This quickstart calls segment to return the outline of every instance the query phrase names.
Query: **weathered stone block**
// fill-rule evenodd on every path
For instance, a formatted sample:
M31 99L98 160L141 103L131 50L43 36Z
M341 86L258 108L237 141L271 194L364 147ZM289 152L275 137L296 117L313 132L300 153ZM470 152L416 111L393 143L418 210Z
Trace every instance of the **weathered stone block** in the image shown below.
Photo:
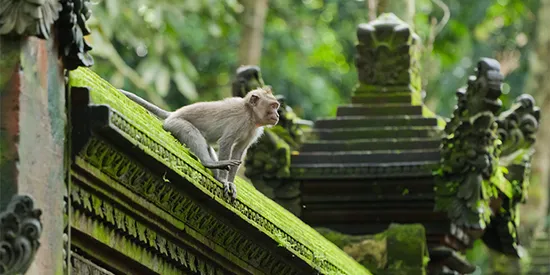
M341 248L353 258L371 270L376 274L401 274L405 275L426 274L425 269L429 260L426 242L426 233L424 227L420 224L391 224L387 230L381 233L374 235L353 236L339 233L329 229L319 228L318 230L321 234Z

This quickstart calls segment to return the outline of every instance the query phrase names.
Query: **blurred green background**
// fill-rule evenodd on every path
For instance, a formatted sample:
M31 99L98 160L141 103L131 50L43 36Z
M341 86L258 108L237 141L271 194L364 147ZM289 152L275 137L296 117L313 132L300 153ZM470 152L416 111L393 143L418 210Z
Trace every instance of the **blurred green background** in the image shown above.
M147 89L158 93L157 103L173 108L199 100L211 100L230 95L230 80L239 64L238 56L242 16L245 7L236 0L160 0L100 1L93 6L92 37L96 62L94 70L117 86L139 93ZM333 115L338 104L347 103L357 79L353 63L356 25L369 21L367 1L341 0L280 0L269 2L264 28L261 66L264 78L279 93L284 95L299 114L308 119ZM434 28L431 18L440 21L444 14L443 10L429 0L416 0L416 14L414 20L414 29L428 49L427 41L434 50L425 50L430 60L423 60L425 88L429 106L440 115L449 116L455 103L455 90L466 83L466 79L481 56L496 57L508 70L505 103L522 92L529 65L526 56L531 46L538 2L533 0L456 0L444 1L450 12L450 19L432 42L429 37Z
M550 0L420 0L410 1L364 0L279 0L275 1L259 0L95 0L92 7L93 17L89 22L92 29L91 41L95 63L93 70L116 86L136 93L167 109L173 109L196 101L220 99L231 95L231 81L236 68L241 64L253 47L261 47L260 67L265 81L274 87L275 93L285 95L288 102L301 117L311 119L335 115L337 105L348 102L357 78L354 61L357 25L382 12L393 12L399 15L409 13L412 17L408 19L423 43L422 76L427 106L440 115L449 117L454 109L456 89L465 85L480 57L490 57L499 60L505 79L503 102L508 107L514 98L522 93L533 93L544 112L549 91L543 83L545 71L538 71L534 68L550 64L550 53L546 56L540 41L548 38L541 37L550 22ZM535 159L529 203L523 212L525 240L548 214L548 186L550 155L548 149L538 147L539 152ZM479 245L467 255L485 270L489 264L487 250ZM260 29L259 44L241 43L245 40L243 30L251 24ZM550 143L546 129L539 137L538 144ZM251 20L247 11L253 9L256 13ZM542 127L549 123L543 118ZM377 3L377 9L368 8Z

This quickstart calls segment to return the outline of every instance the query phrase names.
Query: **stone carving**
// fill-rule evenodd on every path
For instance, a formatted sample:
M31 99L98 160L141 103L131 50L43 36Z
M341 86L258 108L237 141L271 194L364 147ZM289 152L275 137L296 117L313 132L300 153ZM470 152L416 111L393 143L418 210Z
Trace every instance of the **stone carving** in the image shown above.
M499 137L502 143L500 159L500 165L505 167L508 172L504 175L512 184L513 189L512 203L524 202L530 173L530 165L532 156L534 152L533 146L536 139L536 132L538 131L540 118L540 109L535 106L535 100L531 95L523 94L517 98L510 109L501 113L497 121L499 126L498 131Z
M31 263L40 244L39 240L42 230L42 225L40 220L41 210L34 208L34 203L32 198L27 195L15 195L8 205L6 210L0 213L0 274L6 274L4 275L25 273Z
M78 275L114 275L114 274L104 269L90 261L79 255L71 252L71 274Z
M501 104L499 97L501 93L501 85L503 77L500 73L500 65L495 59L482 58L478 63L476 76L470 76L467 89L462 88L457 93L458 103L451 120L446 126L445 131L447 135L442 141L442 157L438 180L436 184L436 210L447 211L450 218L457 225L476 230L484 229L490 217L491 213L488 203L490 198L498 196L496 187L492 185L490 179L494 176L498 166L499 144L495 114L499 111Z
M21 0L17 1L11 0L0 0L0 35L12 34L19 35L30 35L45 39L49 39L52 25L58 18L59 13L61 10L61 5L58 0L42 0L38 1L34 0Z
M95 195L74 184L71 194L71 199L74 203L73 218L79 221L85 221L95 224L103 224L104 226L99 228L116 228L112 234L121 236L120 240L126 240L131 243L135 250L139 249L143 252L131 256L146 255L145 251L153 252L157 255L158 259L164 259L166 265L171 266L173 270L182 272L182 269L192 272L196 272L201 267L213 271L209 274L218 274L223 271L207 258L181 246L171 241L163 235L141 222L135 219L108 201ZM80 273L75 274L95 274L93 273L84 273L88 271L100 272L96 274L110 274L101 272L97 266L91 266L81 259L72 257L73 273L77 268ZM78 228L79 224L76 222L72 225ZM201 274L208 274L203 272Z
M232 83L232 95L236 97L243 97L250 91L257 88L264 86L263 80L261 76L261 69L257 66L253 66L247 65L249 66L241 66L237 69L235 78Z
M357 33L358 43L356 47L357 53L355 59L355 64L357 68L360 86L359 90L365 89L368 90L387 90L388 87L399 86L407 88L409 84L416 89L420 89L420 79L418 75L418 63L415 58L410 58L417 53L416 48L417 41L419 40L418 36L411 31L408 25L393 14L386 13L379 16L377 19L367 23L360 24L357 29Z
M536 108L534 99L531 95L523 94L516 99L512 107L508 110L501 113L497 121L499 127L498 130L499 137L502 142L501 162L505 164L512 162L511 160L507 160L503 157L508 156L526 149L530 149L534 143L537 130L538 130L540 117L540 110L537 106Z
M531 95L523 94L517 98L510 109L501 113L498 118L498 135L502 143L500 159L500 166L505 168L508 172L503 175L510 183L512 188L511 193L511 197L502 194L496 202L495 217L492 218L490 224L482 238L486 245L491 248L510 256L519 257L521 255L517 230L519 225L517 219L518 209L518 203L525 203L529 179L531 158L534 152L533 146L539 125L540 115L540 109L536 107L534 99Z
M65 68L69 70L73 70L80 66L89 67L93 65L93 57L88 53L92 48L83 37L89 35L90 31L86 25L86 21L91 17L91 9L89 8L90 0L59 0L62 6L62 9L59 18L55 23L59 33L58 37L59 43L59 53L63 60Z

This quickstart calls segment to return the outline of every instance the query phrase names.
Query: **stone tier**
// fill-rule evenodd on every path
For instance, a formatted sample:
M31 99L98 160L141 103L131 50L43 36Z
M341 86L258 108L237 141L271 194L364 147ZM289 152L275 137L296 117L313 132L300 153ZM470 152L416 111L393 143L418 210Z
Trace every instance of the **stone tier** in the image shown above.
M425 149L430 150L439 148L441 141L439 138L396 138L392 139L355 139L350 141L344 140L328 140L314 141L306 143L301 147L302 151L306 152L310 151L321 152L348 151L353 150L367 151L380 150L407 150Z
M372 94L374 93L360 93L356 90L354 94L351 99L351 104L375 104L398 103L410 103L415 102L411 96L411 91L395 92L383 92Z
M379 117L358 115L359 116L341 116L334 118L316 120L314 126L319 130L330 129L347 128L376 127L414 127L433 126L437 126L437 119L424 117L421 115L403 115L377 116Z
M343 233L355 235L379 233L383 231L392 223L408 224L413 223L422 223L426 229L428 246L439 246L446 237L449 245L455 249L460 250L465 249L470 240L466 234L451 224L446 217L446 213L433 213L434 201L433 178L429 176L398 178L356 179L317 179L303 180L301 188L303 209L300 217L314 227L326 227Z
M348 116L367 116L374 117L387 116L400 115L417 116L422 115L422 106L418 105L404 104L394 104L388 103L386 104L375 105L369 104L363 104L343 105L338 107L337 112L337 117Z
M407 162L421 162L432 161L439 158L440 154L439 150L422 150L406 150L400 151L396 150L384 151L351 151L329 152L303 152L293 158L293 163L297 165L304 164L321 164L328 163L351 164L355 163L360 164L370 163L374 164L383 163L400 163L405 166Z
M530 250L528 251L531 257L530 270L525 274L530 275L537 275L550 274L550 236L549 234L550 230L546 230L549 232L542 232L536 237Z
M324 177L361 178L371 178L382 175L401 177L401 172L406 176L429 176L440 160L440 148L442 130L439 126L438 118L430 116L423 105L413 105L413 93L387 93L381 92L355 96L352 100L358 103L339 106L335 118L324 118L315 121L314 126L310 131L310 139L301 146L299 153L294 153L291 157L291 169L294 177L302 179ZM370 102L365 104L358 102Z

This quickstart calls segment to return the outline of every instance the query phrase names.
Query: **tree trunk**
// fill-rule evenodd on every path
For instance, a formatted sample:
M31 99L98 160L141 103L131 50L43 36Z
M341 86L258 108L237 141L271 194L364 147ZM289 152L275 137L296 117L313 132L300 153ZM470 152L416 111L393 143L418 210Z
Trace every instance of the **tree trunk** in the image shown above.
M415 6L415 0L378 0L378 9L377 14L386 13L393 13L402 20L411 26L415 25L414 24Z
M239 65L259 65L261 57L262 45L265 20L268 8L268 0L241 0L240 3L245 7L242 22L242 31L239 49Z
M527 226L526 238L530 238L534 230L543 225L550 210L549 205L550 149L550 116L546 115L550 110L550 78L548 78L548 71L550 71L550 34L547 30L547 27L550 23L550 0L541 0L538 11L534 50L529 57L530 65L530 74L527 81L526 92L533 94L536 100L536 104L541 107L541 118L535 146L536 151L532 163L532 174L531 187L529 192L530 196L528 201L524 208L522 217L527 220L521 224Z

